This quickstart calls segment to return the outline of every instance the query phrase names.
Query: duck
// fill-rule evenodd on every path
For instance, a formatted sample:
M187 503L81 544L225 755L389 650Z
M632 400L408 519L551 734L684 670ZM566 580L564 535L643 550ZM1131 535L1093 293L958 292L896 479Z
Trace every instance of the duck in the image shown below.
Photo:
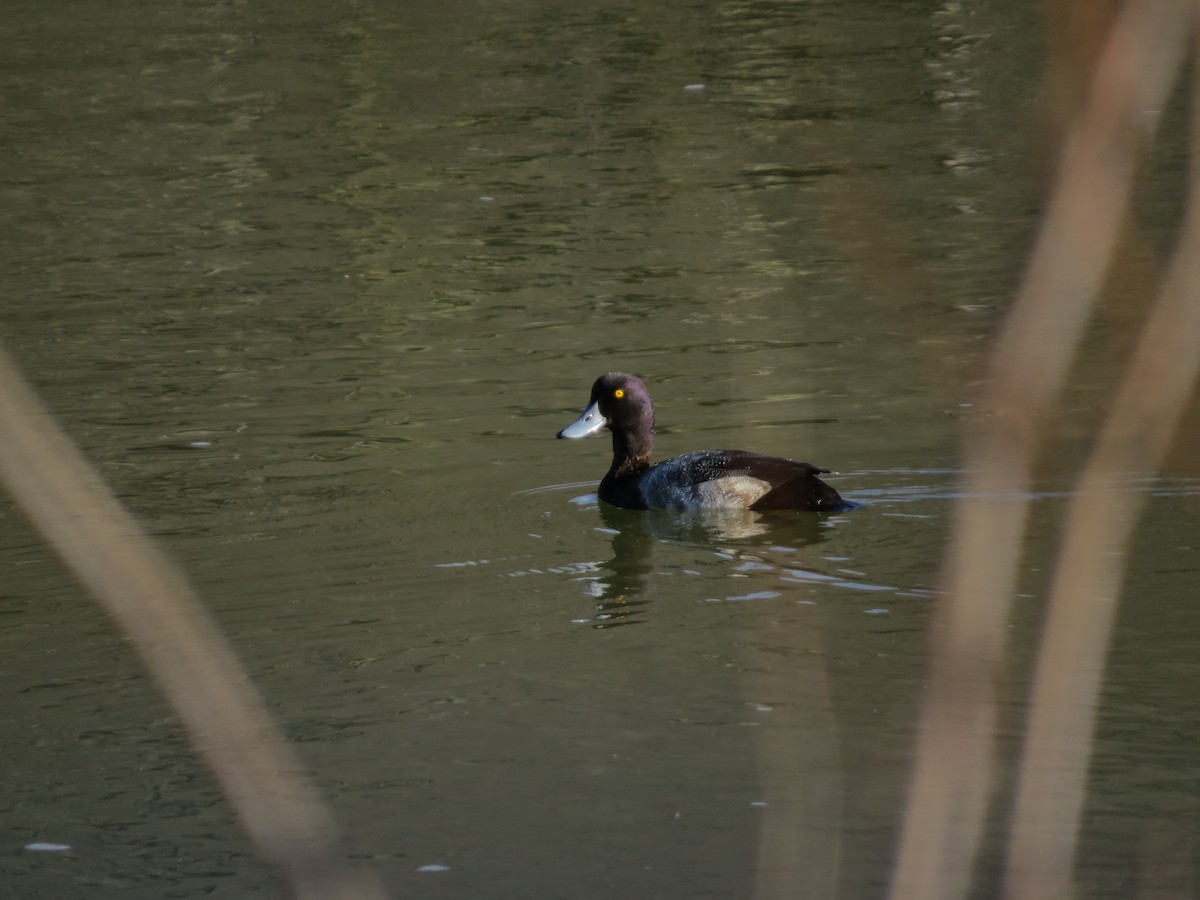
M655 433L655 409L643 380L624 372L609 372L595 380L587 406L575 421L556 433L558 439L577 439L595 435L607 427L612 433L613 459L610 467L598 486L599 499L620 508L684 510L695 509L798 510L833 512L851 508L835 489L817 477L830 471L805 462L740 450L718 449L689 452L652 464L651 457Z

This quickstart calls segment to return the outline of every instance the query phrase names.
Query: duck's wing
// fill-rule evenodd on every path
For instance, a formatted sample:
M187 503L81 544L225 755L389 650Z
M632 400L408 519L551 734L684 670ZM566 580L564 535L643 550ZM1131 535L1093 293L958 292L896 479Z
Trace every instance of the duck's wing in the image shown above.
M692 452L664 460L643 473L638 487L647 507L680 509L697 508L788 509L838 509L846 506L835 490L816 477L818 473L828 471L806 463L737 450L712 450Z
M738 451L730 451L730 468L744 471L748 476L766 481L771 486L748 507L755 510L798 509L818 511L836 511L849 506L833 488L817 477L830 471L805 462Z

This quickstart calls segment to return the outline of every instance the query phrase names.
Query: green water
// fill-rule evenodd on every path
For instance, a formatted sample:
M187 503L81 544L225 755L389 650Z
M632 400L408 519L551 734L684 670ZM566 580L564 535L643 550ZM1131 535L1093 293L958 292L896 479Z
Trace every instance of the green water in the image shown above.
M1011 4L626 4L124 3L10 6L4 26L2 337L63 422L129 507L189 572L330 803L351 856L376 870L396 897L751 897L764 828L790 828L801 864L796 896L879 897L884 891L905 795L935 584L958 478L960 430L1034 226L1046 156L1035 103L1041 48L1035 11ZM1 509L0 668L4 675L0 876L6 897L280 896L129 650L7 502ZM1195 842L1200 721L1184 685L1195 684L1197 481L1179 478L1135 486L1156 495L1139 538L1105 704L1078 876L1089 897L1133 897L1148 834ZM861 507L845 515L713 523L599 508L593 490L607 463L607 443L552 440L583 406L593 378L611 368L643 375L657 401L660 454L725 445L802 458L838 471L830 482ZM1004 752L1013 747L1070 465L1039 482L1028 565L1015 615ZM1000 857L1003 800L985 848L985 875ZM1100 387L1091 383L1070 398L1085 419ZM71 845L59 854L23 850L36 841Z

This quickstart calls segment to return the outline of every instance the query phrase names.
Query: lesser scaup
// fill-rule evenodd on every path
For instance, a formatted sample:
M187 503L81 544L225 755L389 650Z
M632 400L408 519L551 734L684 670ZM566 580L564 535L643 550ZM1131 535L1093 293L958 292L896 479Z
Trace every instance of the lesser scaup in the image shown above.
M593 385L589 404L577 420L557 433L557 438L580 438L592 435L607 427L613 432L613 462L599 486L599 498L614 506L635 509L666 509L727 508L761 510L797 509L832 512L849 506L835 490L816 476L829 471L807 463L738 450L711 450L686 453L652 465L650 459L655 430L654 408L644 383L633 375L613 372L599 377Z

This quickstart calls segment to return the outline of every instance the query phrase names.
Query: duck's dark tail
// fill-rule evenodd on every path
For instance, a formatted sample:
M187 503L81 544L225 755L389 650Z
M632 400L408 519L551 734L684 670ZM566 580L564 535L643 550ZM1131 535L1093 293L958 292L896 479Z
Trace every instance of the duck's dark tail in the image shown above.
M807 508L817 511L826 512L840 511L852 508L853 504L843 499L837 491L813 474L810 479L811 485L809 494L810 504Z
M817 473L824 473L829 471L805 464L806 470L768 492L750 507L752 510L795 509L823 512L835 512L852 508L853 504L845 501L835 489L820 479Z

